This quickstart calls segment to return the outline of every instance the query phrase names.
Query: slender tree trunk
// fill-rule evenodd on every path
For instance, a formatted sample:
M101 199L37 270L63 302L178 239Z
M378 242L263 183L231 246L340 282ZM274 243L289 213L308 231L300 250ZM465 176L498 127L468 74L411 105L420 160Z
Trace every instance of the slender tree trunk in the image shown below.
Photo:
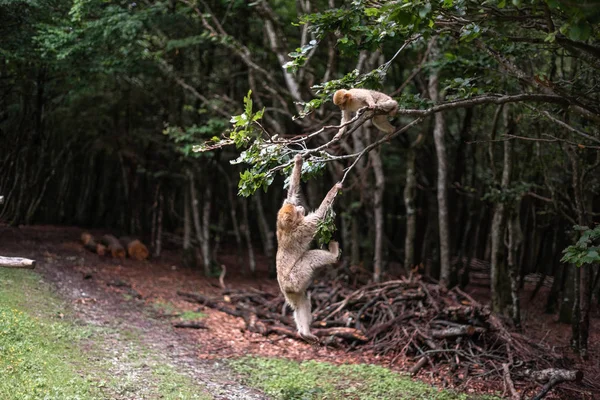
M157 208L156 227L156 232L154 250L154 257L160 257L162 250L162 240L163 220L164 200L164 196L161 190L158 196Z
M415 250L416 224L416 210L415 206L416 190L415 160L416 156L416 150L412 147L407 151L406 168L406 182L404 190L404 200L406 212L406 224L405 249L404 268L408 271L415 265Z
M264 253L268 260L268 269L270 275L275 275L275 271L276 267L275 262L275 243L274 232L270 229L268 221L265 215L261 196L258 190L254 195L254 202L258 220L259 228L263 245Z
M205 236L205 229L209 230L201 225L204 223L210 223L206 219L205 211L207 207L203 207L203 220L201 224L197 195L195 187L195 177L192 171L187 171L189 182L190 199L193 221L196 235L196 239L200 246L203 262L203 268L205 276L209 276L210 272L211 261L210 257L209 244L204 242L209 239L207 233ZM210 211L210 204L207 210Z
M554 314L557 310L557 309L561 304L561 292L564 291L564 287L566 279L567 269L568 267L562 263L558 263L558 265L553 276L554 278L553 283L547 298L545 309L545 313L550 314ZM563 320L559 314L559 321Z
M351 265L355 266L360 264L360 237L358 216L353 214L351 218L352 218L351 225Z
M186 183L184 193L184 218L183 216L184 222L183 249L187 250L191 248L191 222L190 197L190 193L188 185Z
M447 156L445 141L445 133L446 127L443 113L439 112L434 115L434 139L438 163L437 176L437 190L439 233L440 255L440 283L445 286L448 287L454 284L456 279L452 270L450 259L450 235L448 209L447 181L448 177ZM430 76L428 89L431 100L436 103L440 102L442 99L439 92L439 69L434 69ZM431 54L434 60L439 58L439 48L434 43Z
M227 190L229 205L229 209L236 242L236 248L238 263L241 269L243 263L243 259L242 250L243 246L240 228L238 221L237 214L237 204L235 196L235 187L232 181L227 173L221 165L217 165L219 169L227 183Z
M573 308L574 312L573 327L573 335L572 342L574 347L584 359L588 359L589 318L591 298L591 290L592 276L589 264L585 264L580 268L575 267L574 288L574 303ZM587 209L591 208L593 196L586 196L583 191L581 179L581 175L580 160L573 147L566 145L566 151L571 162L572 172L572 183L577 212L578 225L587 226L589 222Z
M439 238L438 229L439 227L437 213L437 203L435 195L432 191L429 190L425 192L426 196L427 209L426 211L427 219L421 251L421 260L425 266L425 273L434 279L439 279L440 277L439 248L438 243Z
M498 200L495 211L492 224L491 241L491 280L492 302L494 311L499 312L504 312L507 305L511 303L510 297L511 289L510 281L505 258L505 251L504 238L506 226L506 207L504 202ZM508 190L511 178L513 164L512 153L512 142L508 140L504 142L504 155L503 170L501 182L501 189L504 193ZM509 122L507 109L505 109L505 124L507 133L509 133Z
M248 262L249 270L252 275L255 275L256 271L256 263L252 243L249 226L248 205L248 200L244 199L242 202L243 222L240 228L244 235L247 244L248 252Z
M191 210L190 185L189 181L184 182L184 204L183 221L184 225L183 244L183 252L182 257L183 265L187 267L192 267L192 268L196 266L196 259L194 250L191 245L192 223Z
M206 185L205 193L203 198L202 219L202 238L201 245L203 257L204 276L209 276L211 269L212 260L210 248L210 219L212 204L212 183L210 180Z
M520 225L519 206L518 204L514 209L508 224L508 234L509 238L508 249L508 263L511 291L512 310L511 315L514 325L518 328L520 328L521 324L519 292L519 274L518 251L522 241L522 233Z
M580 352L582 348L581 337L581 269L574 265L572 265L573 272L573 300L572 311L573 315L572 320L572 333L571 344L575 351Z
M374 274L373 276L374 282L380 282L382 277L383 241L384 232L383 205L383 195L385 187L385 181L382 163L381 160L379 150L368 153L373 166L373 171L375 176L374 207L375 238L374 255Z

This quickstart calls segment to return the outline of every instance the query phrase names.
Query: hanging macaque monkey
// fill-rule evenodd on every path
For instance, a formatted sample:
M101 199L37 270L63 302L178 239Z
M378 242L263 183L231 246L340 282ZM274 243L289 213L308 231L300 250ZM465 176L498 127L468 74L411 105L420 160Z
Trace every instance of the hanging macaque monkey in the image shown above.
M329 242L328 250L309 250L309 246L317 231L318 223L324 219L342 185L338 183L329 191L318 209L305 216L305 208L299 205L299 197L301 170L303 161L301 156L297 155L294 160L294 164L287 195L277 217L277 238L278 246L276 260L277 276L280 288L287 302L294 311L294 317L299 334L307 341L318 342L317 337L311 334L310 327L312 318L310 298L306 292L316 268L335 263L339 257L339 244L334 241Z
M364 107L368 107L371 109L375 109L386 112L386 114L380 115L375 115L372 119L373 124L380 130L388 134L393 133L396 128L387 121L387 116L393 116L397 113L398 107L398 103L389 96L383 93L371 90L363 89L354 89L346 90L342 89L335 92L333 97L333 101L335 105L339 106L342 112L341 126L351 120L351 113L356 111ZM342 127L335 136L334 138L338 138L343 135L347 127Z

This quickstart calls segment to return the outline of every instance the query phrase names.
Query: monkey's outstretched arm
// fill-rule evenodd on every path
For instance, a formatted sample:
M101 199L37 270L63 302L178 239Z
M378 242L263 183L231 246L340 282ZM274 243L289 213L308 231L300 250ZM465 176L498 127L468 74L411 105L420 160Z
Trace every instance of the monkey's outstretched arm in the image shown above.
M352 119L351 110L346 109L342 111L342 116L341 120L340 125L343 125ZM347 128L347 126L343 126L345 127L340 128L338 132L335 136L334 138L338 138L344 134Z
M342 183L336 183L330 190L325 197L318 209L313 212L312 215L308 215L318 220L320 220L324 218L327 212L332 205L335 198L337 194L342 188Z
M298 205L299 200L299 196L301 173L303 161L302 156L298 154L294 159L294 165L288 188L287 197L287 201L294 205Z

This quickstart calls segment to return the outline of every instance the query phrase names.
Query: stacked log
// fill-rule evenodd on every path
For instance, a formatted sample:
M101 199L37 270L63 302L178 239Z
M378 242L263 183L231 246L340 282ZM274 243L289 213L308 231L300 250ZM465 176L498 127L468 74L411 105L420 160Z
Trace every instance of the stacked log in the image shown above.
M125 249L129 257L140 261L148 258L149 252L147 248L140 240L129 237L121 237L120 242Z
M97 242L92 234L85 232L81 234L81 241L86 249L100 255L110 254L113 258L124 258L127 256L140 261L148 258L149 254L148 248L138 239L127 237L122 237L119 239L112 235L103 235Z
M86 249L95 253L102 256L106 254L107 249L105 245L96 242L93 236L89 233L84 232L81 236L82 243Z

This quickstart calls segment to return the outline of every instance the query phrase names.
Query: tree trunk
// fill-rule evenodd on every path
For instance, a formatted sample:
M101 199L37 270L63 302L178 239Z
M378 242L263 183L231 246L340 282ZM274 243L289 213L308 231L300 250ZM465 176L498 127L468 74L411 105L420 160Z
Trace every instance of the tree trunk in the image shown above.
M511 290L510 280L505 258L505 253L504 238L506 226L506 207L504 202L497 200L497 202L492 224L491 241L492 239L491 258L491 279L492 305L495 312L505 312L507 304L511 304L510 296ZM512 142L507 139L504 143L504 155L503 170L501 182L501 189L504 193L509 189L513 165L512 150ZM507 108L504 112L506 132L509 133L510 125Z
M508 234L509 238L508 251L508 263L511 291L511 300L512 304L511 317L516 328L521 328L520 313L519 286L519 274L518 251L523 239L520 225L519 206L518 204L514 209L508 224Z
M268 269L270 274L275 273L275 256L274 233L270 228L264 212L260 190L254 193L254 202L262 241L264 253L268 260Z
M252 275L255 275L256 271L256 263L252 243L249 226L248 205L248 200L244 199L242 202L243 222L240 228L244 235L246 241L248 252L248 262L249 270Z
M574 279L575 271L576 267L571 264L566 264L564 268L565 270L564 275L564 289L561 294L560 304L559 315L558 321L562 323L571 324L574 318L573 314L574 292Z
M585 264L580 268L575 267L574 288L574 305L573 334L572 342L575 349L584 359L588 359L588 344L592 277L590 264ZM577 221L580 226L587 226L589 222L587 209L591 209L593 200L593 195L586 195L583 190L581 176L580 160L573 147L567 144L566 151L571 161L572 171L572 183L577 212Z
M198 208L198 203L197 194L195 188L195 176L189 169L187 172L190 185L190 195L192 215L196 234L196 239L200 245L203 261L203 269L205 276L210 276L210 271L211 261L210 257L209 244L204 241L209 237L205 233L205 229L202 225L200 219L200 212ZM208 222L210 221L205 221L206 217L204 213L206 206L203 209L203 219L202 223ZM208 206L208 210L210 213L210 203Z
M230 214L235 237L236 241L236 251L237 255L238 263L241 269L243 264L243 260L242 251L243 246L241 234L238 220L237 215L237 204L235 196L235 187L232 181L226 171L219 164L218 166L219 170L222 174L227 183L227 190L229 205Z
M404 200L406 212L406 223L405 248L404 268L408 271L415 265L415 252L416 222L416 210L415 206L416 190L415 157L416 158L415 149L411 147L407 152L406 167L406 182L404 190Z
M210 247L210 217L212 205L212 183L210 180L207 184L203 199L202 218L202 238L201 245L203 257L204 276L209 276L212 262Z
M157 207L156 228L156 233L154 245L154 257L159 258L162 252L162 239L163 223L164 201L164 196L161 190L158 195Z
M447 158L445 140L445 133L446 127L443 113L439 112L434 115L434 139L438 164L437 173L437 192L438 210L440 261L440 283L447 287L454 285L456 278L451 268L450 257L450 231L449 231L447 183L448 175ZM431 72L428 89L430 97L433 102L437 103L441 101L442 97L439 92L439 69L435 69ZM433 60L440 58L439 48L434 44L431 52Z
M373 278L376 283L381 281L382 274L383 244L384 229L383 212L383 195L385 187L385 180L379 150L376 150L369 153L370 158L373 166L373 170L375 177L374 204L373 203L374 211L375 236L374 255L374 267Z
M182 262L184 266L194 268L196 265L196 259L194 250L191 244L192 225L191 208L191 204L189 182L184 182L184 200L183 198L184 205L183 220L184 226L183 239Z

